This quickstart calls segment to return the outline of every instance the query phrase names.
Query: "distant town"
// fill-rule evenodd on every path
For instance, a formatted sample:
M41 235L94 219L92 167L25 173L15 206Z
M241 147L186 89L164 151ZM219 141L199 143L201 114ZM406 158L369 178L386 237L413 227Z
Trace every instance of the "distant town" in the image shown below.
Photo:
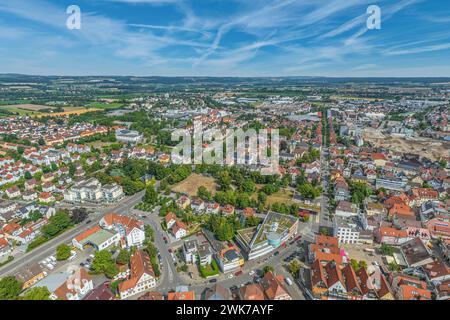
M0 300L379 300L450 300L450 79L442 78L321 78L299 77L277 78L49 77L0 74ZM275 174L263 174L263 165L253 163L217 164L174 164L172 150L180 142L172 140L172 133L178 129L194 132L194 122L201 122L204 130L217 130L224 134L229 129L279 130L279 165Z

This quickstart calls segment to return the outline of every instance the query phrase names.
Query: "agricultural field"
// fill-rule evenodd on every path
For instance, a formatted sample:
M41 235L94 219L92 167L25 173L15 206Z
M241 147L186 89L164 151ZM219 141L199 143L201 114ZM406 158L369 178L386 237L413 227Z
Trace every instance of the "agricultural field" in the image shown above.
M51 106L31 104L16 104L14 105L0 105L0 110L6 111L22 116L42 117L47 116L64 116L74 114L83 114L81 113L96 111L96 109L87 109L80 107L63 107L64 112L60 112L48 113L42 112L42 110L51 110L56 108ZM8 116L6 113L4 116Z
M51 108L51 107L43 105L21 104L18 104L14 105L6 105L0 106L0 109L20 115L29 115L31 116L40 114L39 110L47 109Z
M202 186L206 187L213 195L216 193L216 184L214 179L212 178L197 174L193 173L195 174L190 175L187 179L177 184L172 187L172 191L174 192L187 194L192 197L197 195L198 187Z

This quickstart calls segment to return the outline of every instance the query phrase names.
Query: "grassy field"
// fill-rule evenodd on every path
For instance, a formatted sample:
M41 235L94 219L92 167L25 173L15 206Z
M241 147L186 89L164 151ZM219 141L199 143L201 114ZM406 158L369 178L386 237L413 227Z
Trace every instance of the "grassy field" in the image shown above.
M105 102L93 102L89 104L86 106L90 108L103 109L117 109L123 107L123 105L122 103L112 102L111 103Z
M216 184L213 178L206 177L198 174L194 174L190 175L187 179L177 184L172 187L172 191L180 193L188 194L190 196L196 196L199 187L202 186L206 187L210 192L214 195L216 191Z
M289 190L285 189L281 189L281 190L267 197L267 202L270 206L271 205L275 203L284 203L288 205L292 205L294 203L293 198L293 192Z
M99 149L114 144L114 142L108 142L97 141L89 143L86 144L94 148Z

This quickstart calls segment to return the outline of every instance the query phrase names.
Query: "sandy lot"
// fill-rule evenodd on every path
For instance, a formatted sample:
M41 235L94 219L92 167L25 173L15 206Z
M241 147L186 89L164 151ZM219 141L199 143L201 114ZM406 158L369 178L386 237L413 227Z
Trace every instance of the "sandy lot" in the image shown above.
M365 130L363 135L365 140L372 143L378 147L383 147L392 150L407 153L413 153L423 155L434 161L439 160L441 157L450 155L450 142L440 141L427 138L421 138L407 139L399 137L386 136L377 130Z
M183 193L187 194L192 197L197 195L198 187L202 186L206 187L213 195L216 193L216 188L217 186L213 178L206 177L202 175L196 174L194 173L185 180L175 185L172 189L174 192Z

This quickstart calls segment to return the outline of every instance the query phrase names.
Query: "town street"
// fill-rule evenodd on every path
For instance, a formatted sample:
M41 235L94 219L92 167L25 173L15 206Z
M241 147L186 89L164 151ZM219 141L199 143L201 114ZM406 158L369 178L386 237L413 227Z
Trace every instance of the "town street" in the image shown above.
M128 214L135 205L140 202L146 191L142 191L132 196L125 198L118 203L112 206L104 208L94 214L96 216L89 216L90 222L88 223L83 222L75 227L45 243L31 251L15 258L13 261L2 267L0 267L0 275L2 276L12 274L19 269L31 264L36 263L55 253L56 247L62 243L70 243L73 238L79 234L98 224L101 218L106 214L110 212L115 212L123 214Z

